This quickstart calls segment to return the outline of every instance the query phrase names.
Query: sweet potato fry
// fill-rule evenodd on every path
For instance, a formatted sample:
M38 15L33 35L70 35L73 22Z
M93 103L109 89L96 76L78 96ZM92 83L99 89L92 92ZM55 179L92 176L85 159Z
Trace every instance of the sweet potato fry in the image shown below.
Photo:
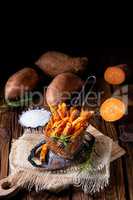
M71 113L69 120L71 122L72 122L76 119L78 118L80 113L78 109L74 109Z
M72 140L76 139L79 135L83 133L84 129L84 127L82 127L75 132L74 133L71 138L71 140Z
M52 113L54 123L55 121L59 121L61 119L57 111L57 106L53 106L49 105L51 113Z
M40 161L43 162L45 161L47 152L48 150L47 144L43 144L42 147L40 155Z
M53 121L53 117L51 117L45 129L45 132L47 132L52 129L54 122Z
M66 135L70 135L72 130L72 123L68 122L67 121L66 127L64 129L62 134L66 136Z
M57 110L55 113L54 111L53 118L54 122L61 120L61 118L58 113Z
M91 116L93 115L94 111L88 111L82 110L80 116L81 117L87 120L90 119Z
M57 111L61 119L62 119L69 116L69 112L67 108L67 105L64 103L62 103L58 105L58 110Z
M87 123L88 125L89 120L93 113L92 111L82 111L80 115L80 117L79 117L75 120L72 122L72 127L73 125L74 130L78 130L80 127L84 127L85 129L86 125Z
M74 106L73 105L70 109L70 116L71 114L76 108L75 106Z
M82 127L84 127L84 129L87 128L88 124L88 122L87 121L83 121L78 123L77 123L74 128L74 132L75 132L81 128ZM74 133L73 132L73 134L74 134Z
M56 111L57 107L55 106L53 106L49 104L49 107L52 114Z
M62 111L65 118L67 111L67 107L66 103L62 103L61 106Z
M54 122L53 127L52 125L52 129L55 129L56 128L61 124L62 120Z
M52 131L51 134L52 137L61 135L61 134L63 131L65 127L68 120L67 116L66 118L64 118L61 122L58 127L54 128L56 129Z
M83 118L79 117L72 122L72 126L75 127L75 125L82 122L83 120Z

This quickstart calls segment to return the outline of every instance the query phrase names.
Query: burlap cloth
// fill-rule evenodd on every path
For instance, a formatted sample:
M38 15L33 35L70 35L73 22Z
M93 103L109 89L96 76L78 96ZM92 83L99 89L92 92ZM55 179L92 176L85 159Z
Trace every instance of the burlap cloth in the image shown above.
M12 184L16 184L21 187L31 189L34 185L35 191L46 190L52 190L57 191L69 186L69 185L73 185L76 187L81 187L83 191L89 193L93 193L102 189L109 183L109 179L110 175L109 170L111 156L112 146L113 142L112 139L104 135L95 129L93 126L89 125L87 129L88 132L95 136L95 143L89 160L82 164L82 169L80 164L68 168L64 170L49 171L45 171L42 169L33 167L27 159L30 153L31 149L41 141L44 137L41 131L34 131L34 133L29 130L25 130L23 135L17 140L13 141L9 159L10 163L10 179ZM33 134L36 133L38 134Z

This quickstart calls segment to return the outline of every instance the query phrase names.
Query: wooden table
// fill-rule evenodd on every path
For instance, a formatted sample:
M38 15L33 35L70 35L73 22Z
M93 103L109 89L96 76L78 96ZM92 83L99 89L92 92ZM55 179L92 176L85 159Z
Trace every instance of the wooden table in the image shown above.
M46 199L53 200L51 199L70 200L95 200L129 200L127 199L133 200L133 145L126 143L119 143L127 150L127 154L111 164L110 173L111 171L110 182L108 187L99 193L92 195L92 196L85 194L80 190L71 187L67 190L62 192L59 194L53 194L47 191L45 192L35 193L34 190L30 192L23 190L19 192L15 197L11 197L10 199L17 200L25 199L29 200L38 199ZM8 109L4 109L0 108L0 128L5 128L9 132L4 133L0 130L0 180L8 175L8 158L10 151L11 142L13 138L17 138L22 135L23 131L22 127L18 123L18 117L21 112L21 109L13 109L15 110ZM118 140L119 135L118 124L107 123L99 117L92 121L92 124L98 129L115 140ZM100 91L104 91L103 95L105 99L111 96L111 92L112 88L104 82L99 81L98 86ZM130 119L132 119L133 115L129 110Z

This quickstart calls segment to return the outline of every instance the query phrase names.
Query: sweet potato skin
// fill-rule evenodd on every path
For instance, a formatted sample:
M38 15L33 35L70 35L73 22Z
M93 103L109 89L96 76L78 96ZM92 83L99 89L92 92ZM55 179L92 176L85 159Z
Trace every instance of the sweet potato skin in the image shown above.
M8 80L5 86L5 99L14 100L18 99L19 97L27 91L30 91L34 89L39 81L39 77L37 73L34 69L30 68L25 68L21 70L12 75Z
M66 101L70 96L72 92L79 91L81 89L84 82L76 75L71 73L65 72L67 73L63 73L56 76L50 84L47 89L46 94L46 98L47 104L54 106L59 104L60 103Z
M50 51L45 53L37 60L35 64L40 68L41 68L44 73L52 77L54 77L59 74L66 72L68 72L80 75L84 72L88 63L88 58L86 57L72 57L66 54L54 51Z

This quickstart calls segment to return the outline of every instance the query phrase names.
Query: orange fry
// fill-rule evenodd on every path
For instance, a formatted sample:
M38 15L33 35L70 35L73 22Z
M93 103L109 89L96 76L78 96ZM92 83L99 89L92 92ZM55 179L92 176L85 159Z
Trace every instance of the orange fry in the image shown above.
M65 117L67 112L67 107L66 103L62 103L61 106L62 111L64 115Z
M71 114L69 120L71 122L75 120L75 119L79 117L79 110L75 109L71 112Z
M69 122L67 122L66 127L64 129L62 134L65 135L70 135L72 130L72 124Z
M58 127L54 128L56 129L52 131L51 134L52 137L57 136L55 135L59 136L62 132L64 128L65 127L68 120L67 116L66 118L63 119L65 120L62 120Z
M88 122L87 121L84 121L77 123L74 128L74 132L75 132L82 127L84 127L84 129L87 128L88 124Z
M55 129L56 128L61 124L62 120L54 122L53 127L52 125L52 129Z
M43 144L42 147L40 155L40 158L41 162L44 162L45 160L48 149L47 144Z
M77 131L82 125L82 123L81 122L77 123L74 127L74 131Z
M80 116L81 117L88 120L89 118L90 120L90 118L94 112L92 111L86 111L82 110Z
M73 105L70 109L70 116L71 114L76 108L75 106L74 106Z
M58 106L55 106L49 105L50 110L52 114L56 111L57 107Z
M72 136L71 138L72 140L76 139L79 135L83 133L84 129L84 127L82 127L76 131Z
M56 110L53 114L53 118L54 122L61 120L61 118Z
M59 121L61 119L57 111L57 106L53 106L49 105L51 113L52 113L54 123L55 121Z
M47 132L52 129L53 125L53 117L51 117L45 129L45 132Z
M81 123L83 120L83 118L79 117L73 121L72 124L73 128L77 123Z

